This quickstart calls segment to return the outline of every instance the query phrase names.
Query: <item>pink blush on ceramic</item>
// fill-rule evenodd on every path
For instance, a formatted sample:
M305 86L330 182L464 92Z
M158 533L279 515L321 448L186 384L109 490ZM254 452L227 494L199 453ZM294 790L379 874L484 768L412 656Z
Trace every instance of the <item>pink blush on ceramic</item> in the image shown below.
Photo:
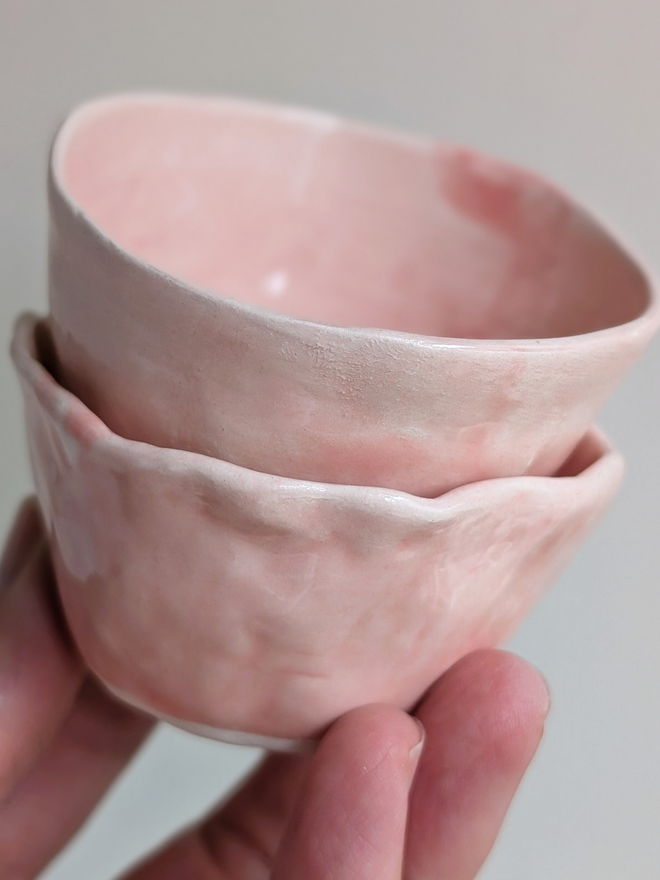
M381 137L328 116L261 111L248 105L205 106L197 102L133 102L89 111L69 139L59 170L61 185L105 233L129 253L168 274L194 286L296 318L348 327L381 328L430 336L487 339L571 336L629 322L643 313L649 297L637 270L547 185L532 175L459 148Z
M381 700L409 709L442 671L469 650L499 643L507 637L561 569L607 507L621 480L622 461L596 429L590 429L556 476L493 479L455 489L434 500L379 488L313 483L264 474L192 452L157 447L117 436L43 367L54 363L48 325L25 315L17 325L12 351L25 397L33 471L48 532L63 606L75 641L93 672L123 699L189 729L231 741L297 749L350 707Z
M313 481L394 488L430 498L465 483L497 477L553 474L582 437L607 397L647 344L660 318L651 283L634 258L584 210L536 175L468 149L372 128L316 113L242 101L162 95L127 95L93 101L73 112L54 141L50 173L51 242L49 275L51 319L60 380L116 433L126 438L216 457L261 472Z

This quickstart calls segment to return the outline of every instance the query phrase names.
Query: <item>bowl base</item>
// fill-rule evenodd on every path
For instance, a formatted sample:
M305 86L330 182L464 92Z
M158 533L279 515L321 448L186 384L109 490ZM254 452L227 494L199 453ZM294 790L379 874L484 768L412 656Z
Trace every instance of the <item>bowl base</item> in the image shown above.
M316 743L312 740L306 739L300 740L281 738L234 730L217 728L210 725L180 719L155 711L139 700L109 684L97 675L96 677L103 688L119 701L142 713L146 714L162 722L196 735L230 744L264 749L268 751L288 753L308 753L314 751Z

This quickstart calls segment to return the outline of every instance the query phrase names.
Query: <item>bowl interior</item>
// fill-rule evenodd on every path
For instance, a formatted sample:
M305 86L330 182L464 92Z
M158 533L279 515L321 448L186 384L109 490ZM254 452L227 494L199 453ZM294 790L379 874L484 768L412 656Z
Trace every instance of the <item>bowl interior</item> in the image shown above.
M649 303L648 283L639 268L593 219L547 183L528 172L463 148L381 131L318 114L235 101L161 96L130 96L96 101L76 111L61 130L55 150L55 175L60 186L95 225L133 256L196 287L295 317L342 326L376 327L444 337L510 339L569 336L622 324L639 316Z

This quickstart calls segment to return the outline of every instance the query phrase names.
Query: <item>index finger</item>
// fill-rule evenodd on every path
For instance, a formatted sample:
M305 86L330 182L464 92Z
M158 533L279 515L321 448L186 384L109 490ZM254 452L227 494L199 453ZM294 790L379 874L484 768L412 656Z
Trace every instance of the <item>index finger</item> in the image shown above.
M412 789L405 877L417 880L473 880L492 847L520 781L539 744L550 703L547 686L538 672L521 658L500 650L482 650L466 656L445 673L429 691L416 712L427 732L427 742Z
M24 503L17 516L0 563L0 802L5 799L16 783L30 768L44 747L51 739L68 713L82 681L82 667L67 639L59 618L45 538L35 499L30 499Z

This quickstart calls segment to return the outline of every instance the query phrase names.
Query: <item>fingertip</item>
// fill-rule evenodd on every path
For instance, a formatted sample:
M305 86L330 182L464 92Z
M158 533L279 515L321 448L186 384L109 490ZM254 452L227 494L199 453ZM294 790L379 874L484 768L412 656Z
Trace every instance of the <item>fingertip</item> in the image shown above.
M491 848L516 789L539 744L550 703L548 688L544 679L528 662L506 651L489 649L477 651L461 659L441 677L429 691L417 709L427 731L428 745L422 758L422 772L416 777L411 796L411 824L408 855L412 873L418 876L474 877Z
M531 758L537 747L543 733L545 721L551 706L550 692L545 678L526 660L507 651L496 649L484 649L472 653L461 659L437 681L420 706L417 713L427 727L433 729L446 723L450 715L478 718L478 739L487 744L499 763L519 765L524 756Z
M366 771L379 766L384 762L393 762L404 766L409 762L415 763L422 750L425 734L422 721L409 715L401 709L385 704L370 704L351 710L335 722L325 735L316 752L322 760L326 752L343 753L347 760Z
M82 663L62 633L50 589L51 568L38 511L31 498L23 506L17 516L3 561L5 578L0 595L0 642L2 646L0 669L0 699L4 710L0 719L0 800L8 794L27 771L68 714L83 677Z
M551 706L550 692L546 680L529 662L509 652L498 651L491 664L490 673L492 677L489 694L484 696L485 711L490 733L491 750L494 758L502 769L519 767L526 764L534 755L544 732L545 721Z
M538 718L544 721L550 712L551 706L551 693L549 683L545 677L539 670L526 660L512 653L502 650L495 652L500 655L502 662L501 670L503 691L509 693L511 697L519 701L521 709L530 719Z
M385 880L395 880L401 873L410 789L420 755L424 732L421 724L402 710L382 703L352 709L332 725L322 739L316 752L310 759L309 770L294 809L290 826L281 843L272 874L273 880L334 876L351 876L353 880L368 880L376 876Z
M546 718L551 708L550 688L546 679L532 664L515 654L501 649L481 649L463 657L438 680L427 693L420 707L437 698L438 693L457 692L474 693L494 704L500 704L515 701L519 711L530 717Z

